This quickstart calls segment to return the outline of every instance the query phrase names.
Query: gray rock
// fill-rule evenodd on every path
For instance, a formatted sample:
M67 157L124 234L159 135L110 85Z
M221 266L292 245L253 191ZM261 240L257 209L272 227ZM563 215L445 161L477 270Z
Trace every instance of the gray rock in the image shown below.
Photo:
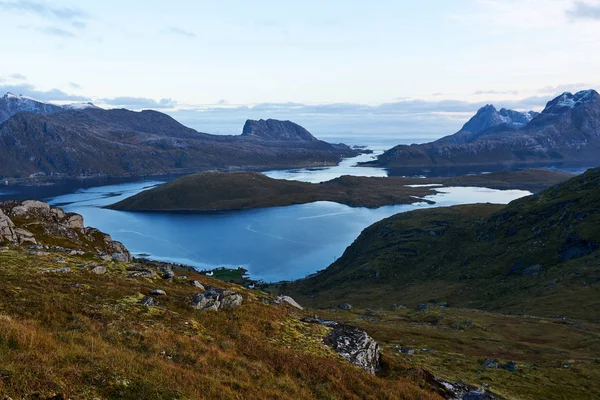
M34 237L33 233L21 228L14 228L14 231L17 237L18 244L23 244L27 243L36 244L38 243Z
M112 256L111 256L114 261L121 262L129 262L131 257L123 253L113 253Z
M159 305L159 302L157 300L150 296L145 296L140 300L139 304L150 307L151 306L155 306Z
M17 243L17 237L14 231L15 226L11 219L0 209L0 242Z
M341 304L337 307L340 309L344 310L348 310L352 309L352 305L347 303L343 304Z
M279 304L285 303L294 307L298 309L303 310L303 307L298 304L294 299L289 296L281 295L282 296L278 296L277 299L279 302Z
M107 271L107 267L104 265L96 265L98 266L94 266L89 270L93 273L100 275L105 274Z
M243 300L242 296L233 291L217 289L213 288L202 293L196 294L189 305L193 308L204 311L217 311L231 309L235 308L241 305Z
M48 270L41 271L44 273L67 273L71 271L71 268L67 267L62 267L64 268L60 268Z
M518 369L516 363L513 361L509 361L509 362L503 365L502 368L506 370L511 372L515 372Z
M164 290L158 289L154 289L150 291L150 293L151 295L166 296L166 292Z
M324 338L324 343L330 346L339 354L353 364L374 375L380 368L380 351L377 342L370 337L366 332L358 328L341 324L337 324L329 334Z
M173 279L175 276L174 272L171 270L164 272L164 274L162 276L163 279L168 280Z
M408 347L401 347L400 350L401 353L406 354L413 355L415 352L416 351L412 348Z
M22 202L20 206L14 207L11 211L12 215L17 216L21 216L29 213L36 212L45 215L50 213L50 206L46 203L38 201L32 200L27 200Z
M84 228L84 221L82 216L78 214L74 214L70 213L67 217L63 224L69 228L72 229L79 230L83 230Z
M153 276L153 272L149 270L138 270L140 271L135 271L130 273L128 276L128 278L152 278Z
M205 288L199 281L195 280L188 281L190 285L200 289L201 290L206 290Z
M498 362L494 359L490 358L486 358L482 364L483 367L486 368L498 368L499 366Z

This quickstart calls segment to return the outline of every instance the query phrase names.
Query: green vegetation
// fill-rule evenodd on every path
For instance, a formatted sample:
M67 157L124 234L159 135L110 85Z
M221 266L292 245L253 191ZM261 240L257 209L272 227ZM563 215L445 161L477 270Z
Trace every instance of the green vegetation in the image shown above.
M505 207L485 204L423 210L400 214L379 222L364 230L359 237L336 262L315 277L282 286L281 291L294 297L303 304L322 307L348 302L365 307L388 307L395 303L415 307L418 303L443 302L455 307L467 307L508 313L547 316L561 315L593 321L600 321L600 267L599 263L600 253L600 170L595 169L536 195L515 201Z
M382 347L384 353L391 362L417 371L424 369L451 382L464 381L469 384L485 388L501 398L525 400L538 399L587 399L591 400L600 398L600 324L559 318L539 318L433 306L421 311L406 308L378 310L319 310L320 315L327 318L345 322L366 330ZM497 360L498 368L483 367L485 359ZM517 368L513 371L502 368L512 360ZM393 370L385 373L392 374Z
M319 184L273 179L258 173L242 172L208 172L186 176L128 198L108 207L115 209L137 211L210 211L244 209L301 204L318 201L331 201L355 207L378 207L386 205L415 203L415 198L434 194L431 187L410 187L410 185L439 184L446 186L474 186L501 189L523 189L535 192L554 184L564 181L573 176L560 172L533 170L515 172L428 179L393 177L385 178L345 176Z
M141 399L191 399L208 398L231 399L303 399L318 398L341 399L434 399L438 397L430 391L422 389L405 374L391 378L372 376L347 362L321 342L328 328L298 321L305 314L287 307L268 304L270 295L218 281L197 273L177 271L206 285L233 289L244 297L243 305L231 311L201 312L188 307L189 298L200 291L181 279L165 281L154 274L152 278L131 278L128 269L138 264L103 262L109 271L100 275L90 271L89 259L62 254L34 255L22 248L4 248L0 253L0 394L14 398ZM167 296L157 296L159 306L147 307L137 303L153 289L163 289ZM402 369L401 361L391 360L390 368ZM47 272L58 268L71 268L65 272Z

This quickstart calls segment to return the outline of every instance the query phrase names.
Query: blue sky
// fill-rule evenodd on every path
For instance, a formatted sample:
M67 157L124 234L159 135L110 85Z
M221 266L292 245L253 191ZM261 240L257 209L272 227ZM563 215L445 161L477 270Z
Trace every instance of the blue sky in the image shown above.
M480 106L489 103L521 109L539 109L555 94L600 86L600 1L546 0L452 0L407 1L395 0L349 1L328 0L278 1L263 0L183 1L86 1L0 0L0 31L3 49L0 67L0 88L55 102L91 101L104 107L157 108L198 130L219 133L240 133L245 118L270 118L293 119L319 135L344 132L439 136L456 131Z

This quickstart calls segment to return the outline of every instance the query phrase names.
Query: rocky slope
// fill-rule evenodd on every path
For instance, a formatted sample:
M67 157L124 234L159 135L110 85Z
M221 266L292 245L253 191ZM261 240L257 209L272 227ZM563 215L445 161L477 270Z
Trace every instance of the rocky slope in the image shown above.
M0 202L0 246L5 245L13 246L18 245L27 245L36 253L44 254L48 248L72 254L82 254L87 253L94 254L104 260L113 260L127 262L132 260L131 253L119 242L115 241L108 235L94 228L84 227L83 216L73 213L65 213L59 208L51 207L46 203L28 200L22 202L14 201Z
M398 361L390 360L384 365L378 345L364 330L344 324L315 324L307 320L313 317L290 298L276 298L266 293L214 280L191 269L151 261L137 262L121 244L92 228L85 228L81 217L36 201L0 203L0 366L1 377L0 394L14 398L58 399L67 398L175 399L186 398L252 399L341 398L439 399L435 385L406 373L387 378L382 374Z
M574 94L566 93L549 102L543 112L537 115L529 113L518 118L510 117L508 111L503 116L490 106L484 107L460 132L435 142L419 145L397 146L387 151L369 165L397 168L411 168L429 169L437 167L447 168L461 166L481 167L485 170L498 169L510 169L534 165L538 166L573 165L590 167L597 164L597 155L600 150L600 95L593 89ZM522 125L528 119L533 116L530 121Z
M422 201L422 197L435 194L434 188L425 186L431 184L445 186L474 186L501 189L520 189L537 191L570 178L573 175L552 171L529 170L526 171L431 179L390 177L386 178L345 176L318 184L295 181L273 179L259 173L241 172L208 172L185 176L125 199L108 207L113 209L135 211L212 211L245 209L302 204L318 201L331 201L355 207L378 207L397 204L409 204Z
M535 195L515 201L506 206L482 204L423 210L400 214L377 223L366 229L335 263L314 277L287 285L283 290L305 304L327 306L348 302L371 307L398 304L427 307L428 303L445 303L455 306L548 316L560 315L600 322L600 313L594 311L600 290L600 270L597 265L600 254L600 230L596 229L600 221L600 169L592 169L585 173Z
M357 155L357 151L343 145L334 145L315 139L304 129L290 122L271 121L256 134L233 136L212 135L198 132L182 125L167 115L154 111L135 112L122 109L105 110L95 107L60 107L16 99L31 106L21 107L13 116L12 101L11 97L8 106L0 111L11 116L0 125L0 178L26 178L32 176L127 176L187 173L205 170L259 170L335 164L343 157ZM292 130L299 140L291 140Z

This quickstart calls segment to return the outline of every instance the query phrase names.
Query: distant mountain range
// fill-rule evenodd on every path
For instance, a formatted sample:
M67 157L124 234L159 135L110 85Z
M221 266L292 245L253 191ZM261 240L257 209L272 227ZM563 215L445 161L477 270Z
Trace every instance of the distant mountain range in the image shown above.
M357 151L343 145L335 145L318 140L302 127L289 121L247 121L242 135L212 135L195 131L182 125L166 114L148 110L137 112L124 109L105 110L89 103L60 106L40 102L30 98L8 93L0 99L0 178L26 178L34 176L130 176L196 172L206 170L260 170L337 164L341 157L358 155Z
M383 153L378 160L367 164L381 167L422 169L426 170L438 167L480 166L486 169L508 169L527 166L547 166L567 164L586 166L594 166L599 163L598 155L600 150L600 95L594 90L586 90L575 94L565 93L550 101L541 113L531 111L525 112L503 109L499 111L491 104L482 108L456 133L433 142L419 145L399 145Z

